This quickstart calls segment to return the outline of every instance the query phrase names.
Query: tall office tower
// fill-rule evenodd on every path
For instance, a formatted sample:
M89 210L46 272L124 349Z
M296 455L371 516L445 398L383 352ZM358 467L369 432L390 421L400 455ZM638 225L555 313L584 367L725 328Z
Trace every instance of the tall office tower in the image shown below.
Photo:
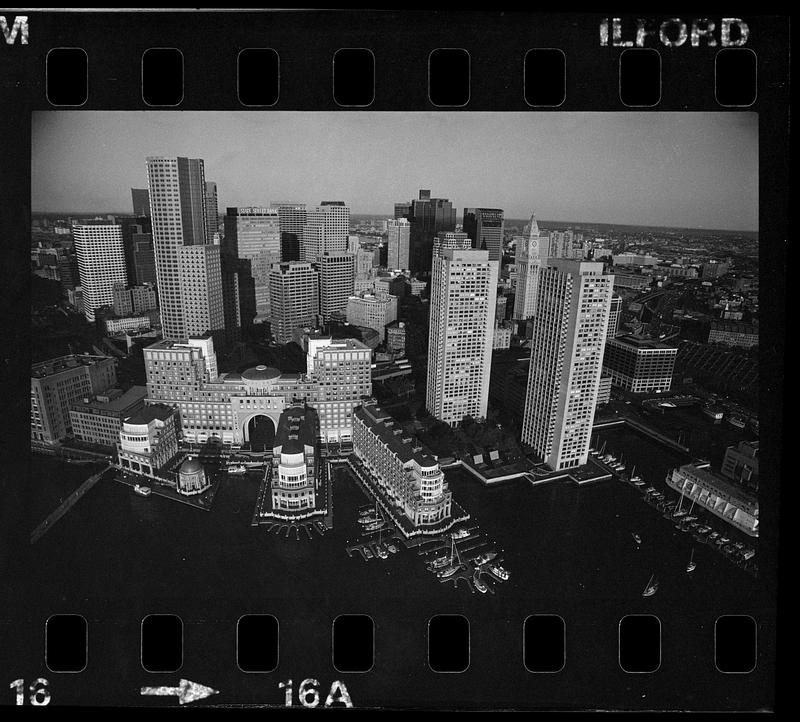
M323 201L320 205L308 211L307 222L303 230L300 252L302 261L314 262L326 253L341 253L347 250L350 224L350 209L341 201Z
M307 220L307 212L305 204L281 201L272 201L269 206L278 210L281 238L281 262L300 261L300 243Z
M116 360L110 357L83 355L67 355L31 365L31 440L49 444L57 442L71 432L70 406L86 397L91 397L116 385Z
M319 309L319 274L310 263L291 261L273 265L269 273L271 302L270 319L272 333L278 343L286 344L292 341L292 331L298 326L316 326Z
M360 240L358 235L348 235L347 244L347 251L356 254L360 247Z
M208 241L204 167L203 160L180 157L148 157L147 163L156 269L163 333L165 338L175 340L186 339L200 321L198 309L193 308L193 303L207 308L210 322L217 323L217 309L221 319L222 293L218 247L216 253L191 253L182 259L185 266L193 268L194 277L185 281L181 276L182 255L180 249L206 245ZM201 277L209 278L209 285L204 293L195 282ZM195 300L190 302L182 296L183 288L191 288ZM207 262L212 265L201 272L196 265ZM193 317L190 323L186 321L189 312Z
M466 414L478 419L486 417L488 396L499 263L488 259L488 251L452 249L447 248L434 258L431 282L430 317L426 408L433 416L452 426L458 425Z
M387 242L387 267L391 269L400 269L405 270L409 269L410 232L411 228L409 221L405 218L391 219L386 221L387 231L388 235Z
M462 231L467 234L473 243L473 248L489 251L489 260L502 261L502 246L504 234L504 211L500 209L476 208L464 208Z
M205 186L206 211L207 219L207 229L206 234L208 244L219 244L219 220L218 203L217 186L216 182L206 181Z
M90 224L77 224L72 227L75 251L77 255L80 283L83 290L83 311L88 321L95 322L95 309L113 304L113 287L115 283L127 283L127 277L121 229L120 225Z
M121 229L126 268L126 272L129 282L133 283L137 282L135 262L135 245L137 241L147 237L152 238L150 219L143 216L138 218L128 217L117 217L116 222L120 225Z
M618 331L621 311L622 298L617 294L613 292L610 306L609 319L607 331L607 340L613 339L616 335Z
M406 217L411 225L409 243L409 270L428 272L431 268L433 238L440 231L454 231L456 224L456 212L451 203L448 199L431 198L430 190L420 189L419 198L406 203L395 203L395 219Z
M354 293L354 254L343 252L325 252L318 260L317 264L320 276L320 310L324 323L328 324L334 312L345 312L347 306L348 298Z
M275 209L263 207L228 207L225 218L225 237L223 243L223 252L248 263L242 266L252 275L252 284L240 283L240 293L244 294L252 290L254 298L247 299L243 306L249 308L255 307L255 319L263 322L269 315L270 306L269 291L269 272L272 265L281 261L281 238L279 214Z
M148 189L143 189L131 188L133 215L137 217L150 217L151 215L149 193Z
M533 318L531 357L522 434L523 443L530 445L551 469L560 470L586 464L601 373L614 276L603 274L603 264L576 260L550 258L540 271L536 313Z
M218 345L223 345L225 328L220 250L219 246L207 245L183 246L178 252L178 266L180 277L180 292L184 305L184 326L187 337L196 336L211 333Z
M134 278L129 280L133 280L140 285L145 283L156 284L157 282L155 257L153 239L152 233L134 233L132 237L134 273Z
M465 250L473 248L472 240L466 233L460 232L439 232L433 239L432 255L434 258L441 255L442 251L447 248L452 249Z
M226 343L230 346L241 339L242 320L241 315L239 283L239 260L225 252L220 254L225 336Z
M515 236L515 262L517 269L517 274L513 318L517 320L524 320L535 316L538 296L539 277L543 261L549 256L549 241L548 237L540 235L538 224L533 213L528 227L527 236Z

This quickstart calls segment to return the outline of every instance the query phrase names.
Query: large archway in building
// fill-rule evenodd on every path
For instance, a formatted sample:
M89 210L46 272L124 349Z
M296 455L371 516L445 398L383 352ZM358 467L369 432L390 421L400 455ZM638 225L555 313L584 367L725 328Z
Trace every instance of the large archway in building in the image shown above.
M251 451L272 451L276 428L273 419L266 415L262 414L254 414L243 423L244 441Z

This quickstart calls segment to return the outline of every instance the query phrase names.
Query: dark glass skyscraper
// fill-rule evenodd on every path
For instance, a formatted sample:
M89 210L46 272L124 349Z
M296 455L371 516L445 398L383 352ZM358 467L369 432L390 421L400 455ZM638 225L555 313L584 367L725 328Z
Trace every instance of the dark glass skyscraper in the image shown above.
M414 271L429 272L431 268L433 243L434 236L440 231L455 231L456 211L449 199L431 198L430 190L420 189L419 198L413 200L408 204L401 203L395 204L395 218L405 217L397 214L408 207L408 219L411 224L409 256L410 270Z
M489 251L489 260L501 261L502 255L502 247L504 228L504 213L502 209L479 208L465 208L463 216L462 229L472 241L472 247L476 249L484 249Z
M148 189L143 189L131 188L133 215L139 217L145 216L150 218L150 208L149 193Z

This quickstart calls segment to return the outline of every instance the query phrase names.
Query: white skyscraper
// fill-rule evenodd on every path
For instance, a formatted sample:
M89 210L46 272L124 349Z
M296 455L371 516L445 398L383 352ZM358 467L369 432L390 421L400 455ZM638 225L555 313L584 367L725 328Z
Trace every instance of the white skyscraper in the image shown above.
M498 261L488 261L489 251L444 248L433 259L431 282L430 318L426 407L431 414L454 427L467 415L477 419L486 417L488 397L498 273Z
M208 216L206 208L206 186L203 160L180 157L148 157L147 167L155 261L163 334L165 339L184 340L196 332L195 328L201 323L201 315L194 306L208 307L208 322L216 326L217 308L222 308L222 286L218 247L217 254L197 251L183 256L180 250L186 247L207 245L211 242L208 236ZM191 269L192 277L187 279L182 278L182 269ZM222 342L221 333L221 328L209 328ZM183 292L191 288L192 300L183 297ZM200 270L199 264L211 264ZM205 289L200 286L207 281ZM187 322L187 314L192 316Z
M178 251L181 297L184 304L184 320L186 337L199 336L210 333L217 339L222 339L225 330L221 267L220 246L207 245L185 246Z
M116 283L127 284L127 279L121 226L108 224L77 224L71 227L78 264L80 283L83 290L83 311L88 321L95 322L95 310L103 306L112 306L114 301L113 288Z
M543 260L549 256L549 238L541 236L534 213L531 217L527 235L515 237L516 246L515 261L517 272L513 318L517 320L524 320L535 316L538 293L539 275Z
M613 285L613 276L603 274L603 264L576 260L550 258L544 264L539 275L538 299L531 342L531 359L521 440L532 447L552 470L568 469L586 463L600 379Z
M314 262L325 253L338 253L347 252L350 222L350 209L341 201L323 201L320 205L308 211L306 224L304 228L300 248L301 260L310 262Z

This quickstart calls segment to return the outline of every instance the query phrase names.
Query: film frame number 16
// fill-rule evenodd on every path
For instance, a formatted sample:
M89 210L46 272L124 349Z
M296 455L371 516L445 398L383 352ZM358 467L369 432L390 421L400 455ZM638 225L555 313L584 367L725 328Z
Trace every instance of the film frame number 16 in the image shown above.
M300 702L304 707L311 708L317 707L320 703L319 682L312 678L307 678L300 683L297 694ZM354 707L345 684L338 680L334 680L331 684L329 692L324 703L324 707L330 707L336 704L340 704L350 708ZM292 678L278 684L279 689L284 689L284 703L287 708L293 706L293 695L294 691Z
M48 680L44 678L36 678L29 686L29 703L34 706L45 706L49 704L51 697ZM16 705L21 706L25 704L25 681L22 679L16 679L10 685L10 689L16 690Z

